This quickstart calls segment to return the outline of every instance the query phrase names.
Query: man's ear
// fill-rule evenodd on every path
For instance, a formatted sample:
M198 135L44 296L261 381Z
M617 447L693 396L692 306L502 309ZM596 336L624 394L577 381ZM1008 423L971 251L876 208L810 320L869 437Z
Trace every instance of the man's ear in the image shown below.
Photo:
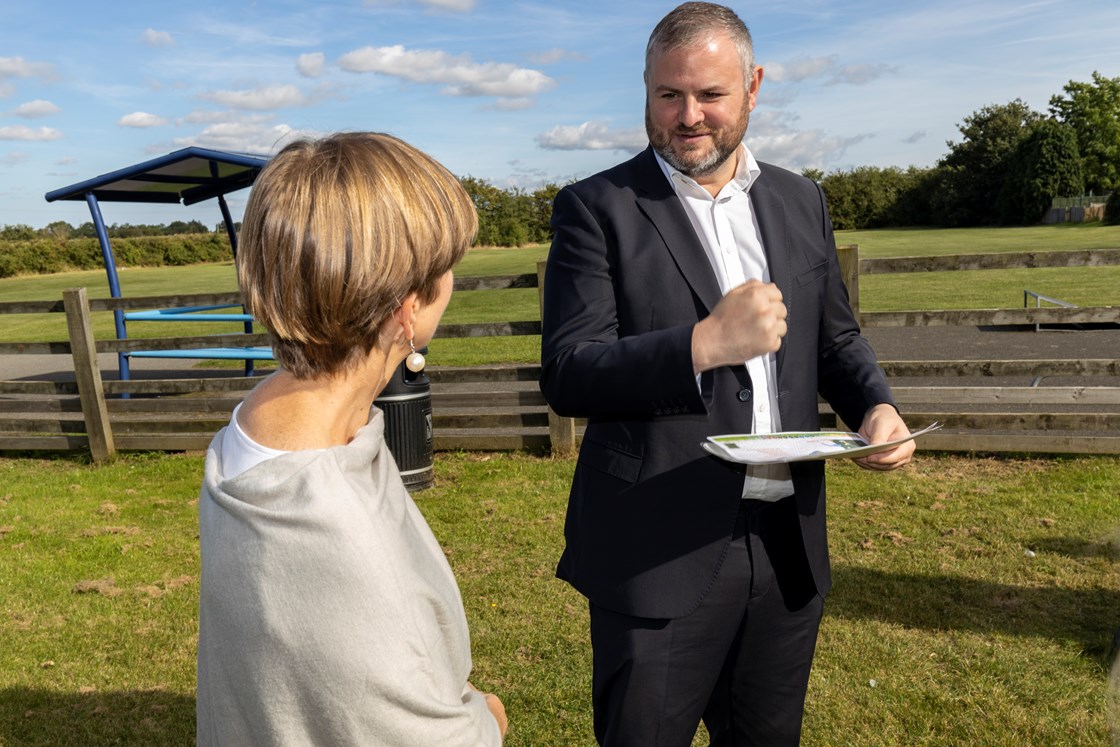
M750 79L748 82L748 92L747 96L748 100L749 111L753 111L757 103L757 99L765 72L761 66L754 66Z

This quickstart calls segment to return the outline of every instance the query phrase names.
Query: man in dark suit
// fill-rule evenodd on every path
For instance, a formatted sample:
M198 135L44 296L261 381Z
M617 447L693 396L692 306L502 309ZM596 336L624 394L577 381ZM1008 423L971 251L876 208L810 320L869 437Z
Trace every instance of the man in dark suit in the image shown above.
M908 435L880 368L848 305L823 192L816 183L756 160L742 143L764 72L754 64L749 31L731 9L705 3L685 3L661 20L651 36L646 55L646 121L651 147L631 160L563 189L554 200L552 245L545 277L541 388L560 415L589 418L572 483L559 575L589 598L594 661L593 692L596 737L602 745L688 746L703 718L715 745L797 745L809 672L825 595L830 588L822 463L806 462L747 468L706 455L700 445L709 434L818 430L818 392L842 418L874 444ZM910 461L913 443L856 460L869 469L891 470Z

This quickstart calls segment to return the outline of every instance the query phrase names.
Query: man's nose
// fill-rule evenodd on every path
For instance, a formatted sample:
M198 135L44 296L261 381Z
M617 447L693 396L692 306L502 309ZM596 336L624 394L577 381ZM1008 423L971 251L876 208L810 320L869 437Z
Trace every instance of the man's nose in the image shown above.
M699 101L693 97L682 97L679 115L679 122L684 126L689 128L694 127L703 121L704 116Z

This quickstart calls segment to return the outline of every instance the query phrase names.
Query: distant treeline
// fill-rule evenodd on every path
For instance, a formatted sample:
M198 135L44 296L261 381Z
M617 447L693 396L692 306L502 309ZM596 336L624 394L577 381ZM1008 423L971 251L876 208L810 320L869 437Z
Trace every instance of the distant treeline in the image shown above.
M40 229L35 229L26 225L7 225L0 229L0 240L11 241L25 241L40 238L49 238L61 241L73 238L96 238L96 231L93 223L88 221L76 227L65 221L55 221ZM174 221L167 225L125 224L113 224L106 227L107 232L111 239L162 236L179 236L189 234L209 233L210 229L198 220L185 221ZM224 232L224 226L220 223L214 230Z
M26 225L7 225L0 228L0 278L26 274L39 274L102 268L104 264L94 225L90 221L75 227L65 221L57 221L39 229ZM228 260L232 257L224 223L218 223L212 230L197 220L176 221L168 225L111 224L106 226L117 265L121 267L178 265ZM551 241L549 224L552 200L560 186L551 184L532 192L499 188L481 179L466 176L460 180L476 206L479 218L479 230L475 244L485 246L517 246Z
M801 173L822 185L835 229L923 226L952 227L1035 224L1043 220L1055 199L1085 195L1110 195L1104 211L1104 222L1120 225L1120 78L1107 78L1094 71L1091 82L1069 81L1062 93L1051 97L1048 115L1031 110L1022 100L984 107L965 118L958 127L962 140L947 143L949 151L932 168L861 167L827 173L812 168ZM532 192L501 188L469 175L459 180L475 204L480 219L476 246L514 246L551 241L551 205L561 185L549 184ZM38 230L21 224L0 228L0 277L102 266L92 222L75 227L62 220ZM197 220L173 222L166 226L115 224L107 227L118 263L123 266L180 264L227 259L231 256L223 224L211 230Z
M65 239L42 237L22 238L27 235L26 226L5 226L0 232L0 278L26 274L40 274L103 268L104 263L97 239L79 236ZM123 267L154 266L174 266L228 260L232 258L228 239L224 232L204 232L171 236L156 235L113 239L112 246L117 265Z
M944 173L938 169L862 167L847 171L836 171L825 175L807 170L805 175L822 183L836 230L912 226L962 225L938 212L938 205L945 205ZM0 277L102 268L103 258L91 223L75 227L61 220L38 230L25 225L0 227ZM107 225L118 267L179 265L230 260L231 253L224 225L218 224L212 231L197 221L168 225ZM531 193L501 189L475 178L461 179L475 203L479 217L478 246L514 246L550 242L551 203L560 186L550 185ZM1114 190L1105 209L1105 222L1120 224L1120 189Z

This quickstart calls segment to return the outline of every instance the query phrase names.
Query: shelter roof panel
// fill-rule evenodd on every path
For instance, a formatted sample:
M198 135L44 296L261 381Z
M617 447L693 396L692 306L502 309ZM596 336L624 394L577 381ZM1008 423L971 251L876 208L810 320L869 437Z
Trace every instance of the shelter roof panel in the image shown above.
M87 194L92 193L100 201L178 203L189 204L242 189L251 185L259 172L268 162L268 156L189 147L169 154L46 193L46 201L71 200L85 200Z

